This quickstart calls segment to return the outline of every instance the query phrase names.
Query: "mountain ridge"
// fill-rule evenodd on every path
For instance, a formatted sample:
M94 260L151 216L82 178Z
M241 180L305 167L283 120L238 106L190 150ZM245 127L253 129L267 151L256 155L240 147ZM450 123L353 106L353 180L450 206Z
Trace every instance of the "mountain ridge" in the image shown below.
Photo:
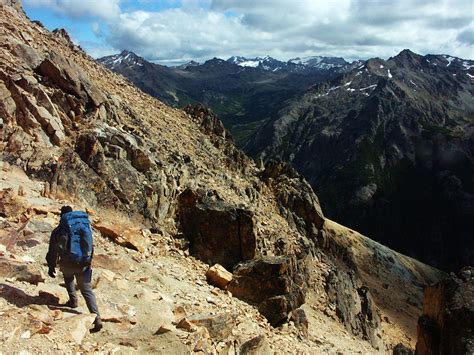
M255 157L273 157L292 162L310 181L326 203L330 216L341 219L351 226L373 236L397 249L422 257L423 244L430 238L414 237L401 240L400 233L414 228L416 216L427 219L416 235L436 235L437 252L424 261L455 269L464 264L472 263L472 258L462 250L469 246L470 240L466 235L469 228L469 215L472 208L472 183L468 173L473 170L472 145L472 118L474 106L472 98L472 61L445 55L432 55L422 56L405 49L398 55L388 60L372 59L350 72L328 82L315 85L299 97L294 99L256 134L244 149ZM402 183L406 192L400 190L396 193L416 202L417 207L404 214L401 199L396 206L390 204L399 198L393 195ZM435 226L440 220L445 220L442 234L451 236L450 227L454 229L458 242L447 246L440 235ZM429 206L440 205L433 223L428 222L430 212L424 213L423 200L429 200L439 196L439 201L432 201ZM371 227L370 221L386 221ZM407 174L415 174L403 183ZM451 205L445 211L441 211L443 205ZM445 253L459 247L458 252ZM383 212L385 206L394 210ZM404 224L405 228L397 227L397 223ZM456 261L461 254L464 261ZM402 223L397 217L409 222Z

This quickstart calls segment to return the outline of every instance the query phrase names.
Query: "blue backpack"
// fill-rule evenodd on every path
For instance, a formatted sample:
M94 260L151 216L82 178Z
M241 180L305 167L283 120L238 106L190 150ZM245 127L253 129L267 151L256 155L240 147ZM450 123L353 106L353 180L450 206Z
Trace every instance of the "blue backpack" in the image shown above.
M93 249L93 243L92 232L89 220L89 216L86 212L78 211L72 211L74 212L65 213L61 218L60 222L64 231L67 235L68 238L64 252L61 257L62 261L69 265L83 267L88 266L92 263Z

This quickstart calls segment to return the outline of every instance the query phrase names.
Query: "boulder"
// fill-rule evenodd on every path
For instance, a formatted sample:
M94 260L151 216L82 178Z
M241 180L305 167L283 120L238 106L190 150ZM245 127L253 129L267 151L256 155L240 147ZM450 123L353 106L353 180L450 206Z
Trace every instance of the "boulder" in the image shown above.
M37 68L38 73L46 77L60 89L79 98L88 102L90 106L97 107L102 103L106 101L105 97L99 89L92 84L84 72L73 62L54 52L50 52L49 58L44 59Z
M188 319L190 323L200 327L204 327L208 330L209 334L213 340L217 342L221 341L230 335L235 325L235 317L228 313L223 313L219 314L204 314L189 316Z
M415 353L413 350L406 346L400 343L393 348L393 355L415 355Z
M243 355L264 355L272 353L270 347L266 338L263 334L253 338L244 343L240 346L240 354Z
M210 264L218 263L229 269L233 268L239 262L252 259L255 255L256 249L255 223L253 217L253 213L249 210L232 205L214 196L209 196L201 191L197 192L188 188L178 196L179 211L179 219L184 236L190 240L190 251L192 255Z
M215 265L209 268L206 273L206 278L208 282L209 283L222 289L225 290L228 284L232 279L232 273L228 272L224 267L218 264L215 264Z
M290 320L294 323L295 327L301 331L303 335L307 337L308 335L308 329L309 325L308 320L306 314L304 310L300 308L296 309L296 310L292 311Z
M249 303L257 306L259 310L268 320L274 326L278 326L287 321L289 314L304 303L307 290L307 285L309 277L309 263L308 257L285 256L271 257L267 256L239 264L234 270L234 279L228 284L228 289L233 296L244 300Z
M352 273L347 273L341 270L337 269L329 272L326 278L326 291L330 302L335 305L336 314L348 331L357 336L370 342L373 347L377 349L383 349L383 343L381 339L382 332L380 315L373 301L368 288L364 286L358 287L355 277Z
M65 304L69 299L66 289L56 284L43 283L37 287L37 291L39 298L43 300L46 304Z
M0 257L0 276L7 278L11 278L15 279L19 281L25 281L31 284L37 285L38 283L43 282L45 278L42 272L35 265L31 264L18 262L13 260L2 257Z
M79 314L61 320L56 323L53 328L49 335L50 338L57 341L62 340L60 341L67 340L72 341L77 344L81 344L83 340L89 332L89 330L96 317L96 314Z
M466 267L456 275L452 273L449 277L432 286L428 286L424 290L423 309L422 315L419 319L418 323L416 353L421 355L428 354L470 354L474 353L474 267Z
M136 228L125 227L115 224L108 222L102 222L100 221L93 224L94 228L98 230L103 236L108 238L112 240L118 244L126 247L132 249L142 252L146 250L147 245L147 241L143 236L140 229Z

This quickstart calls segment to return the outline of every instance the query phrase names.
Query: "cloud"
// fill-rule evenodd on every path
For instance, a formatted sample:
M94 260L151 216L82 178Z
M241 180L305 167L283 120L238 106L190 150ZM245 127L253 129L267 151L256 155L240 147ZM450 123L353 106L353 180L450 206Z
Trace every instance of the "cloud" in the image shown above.
M121 11L120 8L120 0L102 0L98 1L94 0L26 0L25 3L30 6L37 7L49 8L59 14L73 18L80 18L84 16L91 16L110 21L112 21L118 17Z
M103 26L92 25L95 33L102 34L108 45L116 50L129 49L150 60L166 63L180 63L191 59L202 61L216 56L226 58L232 55L254 56L267 54L280 59L289 59L296 56L319 55L341 56L347 59L364 59L376 56L384 58L395 55L405 47L422 54L435 53L445 53L471 59L473 55L472 24L472 0L283 0L167 0L170 6L154 11L121 10L119 0L104 0L93 3L89 0L26 0L30 2L47 3L55 10L71 17L89 15L104 19L107 30L102 32Z
M466 29L458 34L456 38L459 42L468 44L469 45L474 45L474 27L472 27L467 29Z

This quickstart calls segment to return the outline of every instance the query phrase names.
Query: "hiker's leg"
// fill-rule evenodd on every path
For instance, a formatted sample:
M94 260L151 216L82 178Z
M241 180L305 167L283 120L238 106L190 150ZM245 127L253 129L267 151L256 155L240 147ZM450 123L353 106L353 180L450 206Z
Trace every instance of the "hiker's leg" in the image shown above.
M87 268L85 271L77 274L76 275L79 287L84 298L87 306L90 312L95 314L100 317L95 295L94 294L91 285L91 278L92 272L91 268Z
M72 304L77 304L77 296L75 284L74 279L74 273L68 272L69 271L62 268L61 270L63 273L66 289L68 293L69 297L69 303Z

